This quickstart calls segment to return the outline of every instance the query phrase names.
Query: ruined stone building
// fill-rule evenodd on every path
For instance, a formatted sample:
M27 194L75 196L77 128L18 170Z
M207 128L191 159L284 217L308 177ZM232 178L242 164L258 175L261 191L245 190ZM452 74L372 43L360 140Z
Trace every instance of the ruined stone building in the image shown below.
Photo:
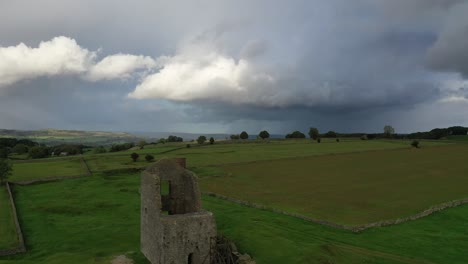
M152 264L210 264L216 240L216 224L212 213L201 209L201 197L196 176L191 172L185 169L185 160L181 163L174 160L163 159L147 168L142 174L141 185L141 249L143 253Z

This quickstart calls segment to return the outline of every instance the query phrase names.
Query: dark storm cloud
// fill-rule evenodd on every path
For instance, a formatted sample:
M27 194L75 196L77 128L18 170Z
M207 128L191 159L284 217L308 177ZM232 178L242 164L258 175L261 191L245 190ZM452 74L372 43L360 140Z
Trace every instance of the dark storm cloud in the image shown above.
M342 131L378 130L386 123L392 123L401 131L454 122L466 124L468 120L451 114L454 109L466 109L463 100L466 81L455 74L442 74L438 72L460 73L468 77L467 56L468 38L466 14L468 3L462 0L437 1L433 0L281 1L243 1L227 2L211 0L197 1L134 1L116 3L112 1L29 1L0 2L0 47L16 46L21 42L33 47L60 35L76 40L79 51L88 50L94 58L84 60L83 69L66 76L56 71L13 69L16 77L5 87L0 87L0 123L6 127L32 128L49 127L101 129L108 130L211 131L215 132L236 131L241 125L256 130L270 127L277 132L286 132L291 128L304 129L310 125ZM413 119L422 113L439 118L417 123ZM151 71L131 76L132 70L139 67L152 67ZM69 60L63 60L59 65L68 65ZM127 77L118 80L124 73ZM118 71L115 65L122 65Z
M459 72L468 78L468 16L466 15L468 12L468 4L464 4L459 6L452 12L439 37L434 45L430 49L428 52L428 65L435 70Z

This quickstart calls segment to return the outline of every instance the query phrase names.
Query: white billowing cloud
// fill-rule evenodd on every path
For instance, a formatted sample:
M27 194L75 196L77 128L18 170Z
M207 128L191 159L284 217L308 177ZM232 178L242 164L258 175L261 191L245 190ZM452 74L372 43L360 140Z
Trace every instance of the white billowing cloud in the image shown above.
M151 57L145 56L139 56L127 54L114 54L106 57L96 64L91 67L86 77L88 80L95 81L102 80L123 79L127 79L131 78L133 73L139 70L143 70L147 71L155 67L156 63Z
M439 100L439 102L446 103L464 103L468 104L468 98L459 96L451 96L449 97L443 98Z
M202 52L193 52L193 48L187 48L179 54L172 57L161 57L158 61L161 68L158 72L148 76L139 84L133 92L129 94L129 97L139 99L167 99L175 101L209 100L226 102L235 104L250 103L261 104L273 106L277 103L267 94L269 89L273 92L275 80L271 75L265 72L258 70L256 66L246 59L236 59L230 56L226 55L214 50L205 54Z
M96 57L96 53L80 47L75 40L65 37L56 37L49 41L41 42L37 48L33 48L26 46L23 42L16 46L4 47L0 47L0 86L9 85L21 80L44 76L50 76L66 74L80 74L86 72Z
M135 72L142 71L147 72L156 66L156 62L151 58L146 56L125 54L116 54L105 57L100 61L96 63L97 52L88 50L82 47L73 39L64 36L60 36L47 41L41 42L37 48L29 47L23 43L14 46L4 47L0 47L0 87L10 85L22 80L26 80L46 76L74 75L82 77L86 80L94 81L120 79L127 79L132 77Z

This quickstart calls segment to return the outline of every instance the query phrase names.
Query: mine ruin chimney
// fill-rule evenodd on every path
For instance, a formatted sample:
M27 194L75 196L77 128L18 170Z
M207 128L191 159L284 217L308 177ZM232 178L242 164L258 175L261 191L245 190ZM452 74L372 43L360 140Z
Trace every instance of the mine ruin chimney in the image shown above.
M210 264L216 240L216 226L213 214L201 208L201 198L196 175L185 168L185 159L162 159L150 166L142 173L141 182L141 251L152 264Z

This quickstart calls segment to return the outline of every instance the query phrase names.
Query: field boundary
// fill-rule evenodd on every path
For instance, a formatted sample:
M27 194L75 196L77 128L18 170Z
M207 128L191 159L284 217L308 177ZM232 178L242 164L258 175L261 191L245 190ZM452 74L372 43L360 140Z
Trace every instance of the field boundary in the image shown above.
M386 151L384 152L393 151L410 150L414 148L408 145L408 147L404 146L400 148L380 149L374 149L357 151L343 152L335 152L320 154L305 155L280 158L267 159L263 160L254 160L248 161L212 164L190 167L188 168L194 168L215 167L219 167L235 165L252 164L266 162L275 161L288 160L292 160L304 158L320 157L327 156L335 156L351 154L360 154L370 152L379 152ZM423 148L434 148L445 147L450 144L445 145L440 145L425 147Z
M466 204L468 204L468 198L454 200L436 205L432 206L425 210L407 217L400 218L389 220L385 220L362 225L358 225L352 226L339 224L324 220L306 216L299 214L285 211L271 207L230 197L210 192L203 192L202 194L249 207L272 212L300 219L305 221L323 225L335 228L359 233L371 228L391 226L419 219L440 211L447 209L452 208Z
M18 160L12 159L13 163L14 164L33 163L41 163L54 162L67 161L71 161L80 159L80 157L74 156L70 156L68 157L53 157L37 159Z
M241 200L226 196L210 192L202 192L202 194L231 202L249 207L257 209L264 210L284 215L289 216L310 222L319 224L335 228L344 230L353 231L353 227L339 224L306 216L299 214L284 211L271 207L266 206L256 203Z
M91 175L92 173L89 166L84 158L85 157L81 157L81 160L82 164L87 172L88 175Z
M379 227L383 227L388 226L395 225L419 219L430 215L437 212L447 209L456 207L461 205L468 204L468 198L463 198L465 199L454 200L436 205L432 206L425 210L407 217L400 218L391 220L387 220L375 222L363 225L355 226L353 232L360 232L370 228Z
M26 252L26 248L22 231L19 222L17 214L17 210L15 205L13 193L12 193L9 182L6 182L6 187L9 197L13 220L14 220L17 237L18 241L18 245L16 248L6 249L0 249L0 256L5 256L17 254Z
M52 182L57 181L65 180L69 179L73 179L91 176L92 172L90 171L89 167L84 158L81 158L81 164L84 169L85 169L85 173L83 174L76 175L62 176L55 176L43 177L39 179L12 181L11 183L23 186L35 184Z

